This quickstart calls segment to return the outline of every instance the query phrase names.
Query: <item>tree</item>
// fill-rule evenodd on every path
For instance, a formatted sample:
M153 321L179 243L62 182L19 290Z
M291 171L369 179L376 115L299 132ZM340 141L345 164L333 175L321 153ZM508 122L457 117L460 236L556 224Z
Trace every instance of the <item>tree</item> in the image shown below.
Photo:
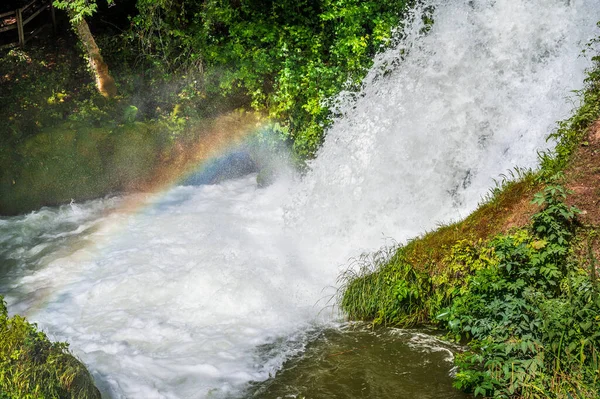
M87 55L90 67L95 77L97 89L104 97L109 98L116 96L117 92L115 81L109 73L108 65L104 61L101 55L100 50L96 43L87 23L85 17L90 16L98 9L95 0L55 0L53 4L57 8L67 10L72 26L81 42ZM113 0L106 0L110 5Z

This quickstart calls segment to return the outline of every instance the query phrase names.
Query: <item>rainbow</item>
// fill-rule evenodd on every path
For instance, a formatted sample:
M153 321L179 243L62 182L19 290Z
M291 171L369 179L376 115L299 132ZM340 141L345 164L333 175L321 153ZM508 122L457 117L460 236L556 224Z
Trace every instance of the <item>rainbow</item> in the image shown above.
M94 260L102 256L101 247L123 236L126 230L126 220L136 217L161 203L161 199L174 187L182 183L192 175L201 174L212 161L239 149L249 138L267 125L266 119L258 113L235 111L210 120L201 122L190 129L197 129L195 136L201 138L194 143L179 141L175 142L170 153L152 173L151 178L127 188L116 206L110 206L104 209L102 216L114 215L117 219L110 217L100 217L94 224L93 231L98 232L92 240L85 240L84 245L76 245L73 252L64 257L72 264ZM25 316L35 318L37 313L52 303L56 302L61 288L55 286L51 289L36 293L37 297L33 305L25 312ZM71 202L71 209L77 210L77 204ZM49 263L57 259L50 257Z
M193 143L176 142L169 156L161 162L161 166L154 171L149 179L125 190L129 193L142 192L154 196L160 196L171 188L188 180L190 176L202 173L213 160L226 155L238 147L267 124L264 116L258 113L237 110L208 121L202 121L191 127L192 130L196 130L200 139ZM127 196L117 212L134 213L147 204L147 200L141 200L136 196ZM152 203L156 203L159 199L155 197Z

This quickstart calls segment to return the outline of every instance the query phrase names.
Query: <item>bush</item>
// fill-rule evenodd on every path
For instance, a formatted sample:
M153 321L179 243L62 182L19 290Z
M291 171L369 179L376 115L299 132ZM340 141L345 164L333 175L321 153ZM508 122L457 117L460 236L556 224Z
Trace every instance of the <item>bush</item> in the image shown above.
M149 68L159 68L173 74L198 76L191 91L206 93L207 98L225 95L232 97L246 96L253 108L264 112L281 124L280 134L293 142L297 154L302 158L312 157L322 141L323 133L329 122L329 100L344 89L356 89L372 63L372 58L380 48L391 41L393 31L401 22L408 0L302 0L298 1L246 0L227 2L212 0L199 2L163 0L158 2L149 0L138 0L137 5L140 14L133 19L133 28L128 34L129 39L137 44Z
M437 323L449 331L449 337L458 340L469 339L469 350L456 356L457 373L455 387L486 397L505 398L513 397L544 398L592 398L600 389L600 373L598 358L600 346L600 302L598 298L595 259L589 250L589 271L584 261L574 259L573 246L578 210L565 204L566 190L559 186L547 186L533 201L542 208L533 216L531 226L484 241L459 240L444 257L442 271L428 275L404 259L402 247L390 257L382 259L374 272L350 277L346 285L341 305L352 317L371 318L376 323L391 323L405 326L425 322Z
M29 323L24 317L16 315L9 318L4 300L0 295L0 398L20 399L49 398L100 399L100 393L94 385L92 377L82 363L69 353L67 343L51 343L45 334L37 329L37 325Z

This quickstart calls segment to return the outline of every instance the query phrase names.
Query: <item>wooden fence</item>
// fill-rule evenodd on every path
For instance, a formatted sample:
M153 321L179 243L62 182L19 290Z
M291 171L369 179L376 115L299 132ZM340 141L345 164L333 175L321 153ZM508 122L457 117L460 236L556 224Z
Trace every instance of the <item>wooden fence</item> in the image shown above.
M42 24L32 31L27 31L26 26L43 12L47 10L49 15L46 15L46 20L51 19L52 26L56 29L56 21L54 9L52 5L52 0L34 0L19 9L0 14L0 34L17 29L18 41L14 41L3 45L0 48L9 47L16 45L23 46L30 39L41 31L48 23Z

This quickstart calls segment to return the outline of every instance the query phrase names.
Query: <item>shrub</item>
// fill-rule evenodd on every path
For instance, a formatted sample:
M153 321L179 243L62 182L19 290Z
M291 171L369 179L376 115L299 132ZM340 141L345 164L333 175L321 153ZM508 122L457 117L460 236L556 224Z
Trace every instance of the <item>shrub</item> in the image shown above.
M8 318L6 304L0 295L0 398L20 399L49 398L100 399L100 393L94 385L92 377L82 363L69 353L67 343L51 343L45 334L37 329L37 325L27 322L26 318L16 315Z
M553 184L535 196L534 201L541 208L533 216L530 226L483 241L458 240L442 259L443 267L430 275L417 271L419 266L406 261L403 246L388 256L377 258L376 267L366 274L348 275L341 305L351 316L372 319L374 323L388 323L408 326L424 322L438 323L449 331L449 337L458 340L469 339L469 350L456 356L457 373L454 386L480 396L500 398L519 397L592 398L600 389L600 373L598 358L600 346L600 303L598 299L595 261L590 249L589 271L585 262L575 259L573 248L578 210L565 204L567 190Z

